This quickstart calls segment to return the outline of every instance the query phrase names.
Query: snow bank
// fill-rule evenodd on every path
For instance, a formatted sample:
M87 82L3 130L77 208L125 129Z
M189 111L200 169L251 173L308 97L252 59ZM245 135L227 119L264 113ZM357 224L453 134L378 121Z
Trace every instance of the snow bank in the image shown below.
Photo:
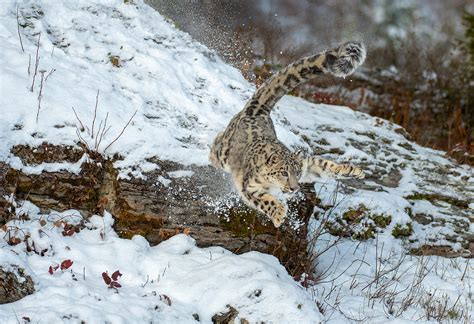
M152 248L142 236L135 236L130 240L118 238L112 227L114 219L106 212L104 217L94 216L85 222L85 228L71 236L63 234L64 222L77 225L81 220L74 211L43 215L36 212L28 204L22 207L24 212L29 209L29 221L12 221L7 224L11 234L23 239L28 234L27 244L35 247L33 251L27 252L25 242L14 246L7 245L5 238L0 239L0 265L17 264L33 274L36 285L36 293L12 304L0 305L0 323L17 323L17 319L28 318L32 321L105 323L137 323L152 322L156 323L193 322L210 322L214 314L227 311L227 304L239 310L239 318L244 318L251 322L264 320L268 322L297 322L314 323L320 320L319 313L310 295L291 278L275 257L256 252L251 252L237 255L218 247L198 248L192 238L183 234L177 235ZM102 273L107 271L110 275L117 270L123 275L117 279L122 288L108 288L102 277ZM72 260L73 266L63 271L59 269L50 274L48 268L58 266L65 260Z

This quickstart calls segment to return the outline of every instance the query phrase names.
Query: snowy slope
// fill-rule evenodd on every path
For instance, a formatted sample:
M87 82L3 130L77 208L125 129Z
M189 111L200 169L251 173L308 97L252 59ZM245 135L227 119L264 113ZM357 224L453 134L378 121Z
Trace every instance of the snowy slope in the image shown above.
M186 164L206 165L210 142L242 106L255 89L239 73L206 48L175 28L160 15L139 0L130 5L118 0L86 1L3 1L0 10L0 110L0 161L29 173L64 169L79 173L81 163L45 163L38 165L25 165L9 151L17 144L26 144L34 147L43 143L77 145L76 126L80 125L74 114L72 106L83 123L91 130L97 89L99 93L95 129L106 120L111 127L98 149L102 153L120 132L132 115L137 112L123 136L104 153L109 155L120 154L124 159L115 163L122 176L143 176L158 166L145 160L154 156ZM347 239L318 259L319 269L327 269L324 283L306 292L290 279L274 258L256 253L235 256L219 248L197 249L189 237L180 236L151 249L140 237L129 241L117 238L110 228L110 219L104 220L102 228L109 234L103 240L93 227L71 237L62 237L49 222L43 236L37 219L54 219L54 215L40 215L32 209L29 221L12 221L8 225L37 233L37 240L53 247L51 254L43 258L15 247L17 262L26 266L34 276L40 290L35 294L11 305L0 306L2 320L16 322L16 316L37 314L55 321L65 315L82 299L80 320L73 316L70 320L127 322L122 307L133 313L139 321L193 321L193 312L207 323L215 312L225 310L226 303L238 306L243 319L316 322L319 317L313 297L334 311L324 319L347 320L348 316L357 319L360 311L375 322L394 317L381 305L364 308L368 292L352 282L359 274L367 281L374 276L374 260L375 239L360 243ZM400 256L405 249L431 244L449 247L460 255L472 253L474 182L472 168L457 165L445 158L441 152L421 147L407 140L398 126L343 107L310 104L300 99L288 96L283 98L273 116L280 139L289 146L302 148L340 162L350 161L363 167L369 177L363 182L317 179L316 188L325 206L335 206L330 217L335 217L362 204L375 213L391 215L391 224L378 234L378 243L385 246L385 254L394 249ZM445 275L434 274L432 279L448 297L451 306L460 294L465 303L472 281L472 274L461 279L467 260L457 257L455 266L446 265ZM33 93L29 89L32 83L39 31L41 33L39 70L54 71L43 85L39 117L36 123L40 78L36 78ZM58 263L67 258L74 259L73 270L79 278L83 268L87 266L86 280L74 282L69 273L49 275L46 269L54 262ZM100 276L101 271L121 269L123 287L118 294L106 288ZM413 223L414 233L403 242L390 235L396 224ZM406 276L397 287L410 286L410 275L415 275L419 258L411 257L406 262ZM149 315L159 296L149 296L155 290L172 298L171 310L159 303L157 314ZM167 265L173 259L169 276L141 288L147 277L156 279ZM407 314L407 319L425 318L420 307L414 304ZM2 260L10 260L14 254L6 243L0 240ZM18 5L24 49L22 53L17 31L16 10ZM323 235L317 245L317 250L335 238ZM326 296L335 281L343 293ZM82 136L92 147L96 140L83 131ZM261 297L254 300L250 291L263 290ZM436 257L430 257L430 264L446 262ZM342 302L349 313L337 310ZM43 310L28 308L37 302ZM210 258L210 254L222 255L222 259ZM424 215L432 221L417 221ZM28 75L29 54L32 66ZM127 257L119 253L122 249L127 251ZM356 260L364 260L359 269ZM316 219L311 226L318 228ZM105 306L95 303L100 299Z
M0 250L0 264L11 263L25 267L35 280L37 292L13 304L0 305L0 323L17 323L16 319L29 318L33 322L39 321L49 323L67 322L76 323L83 321L87 323L182 323L197 322L196 317L202 322L211 322L212 315L226 310L228 304L239 310L239 317L254 322L259 320L292 322L296 321L309 322L319 322L319 313L311 298L287 273L275 257L255 252L236 255L222 248L197 248L193 239L183 234L177 235L157 246L151 247L143 237L137 235L130 240L119 239L111 227L113 219L107 212L104 217L92 216L85 224L87 228L72 236L62 236L62 226L55 226L54 222L60 220L76 225L81 218L77 212L71 211L41 215L35 207L26 203L21 209L30 215L31 220L20 226L31 234L30 243L34 242L36 251L46 250L44 257L32 252L25 263L23 244ZM117 280L123 287L115 289L108 288L100 273L107 271L110 275L117 270L124 274ZM48 273L48 268L69 259L74 262L68 270ZM41 227L40 220L46 221Z
M207 160L204 152L212 137L241 106L251 90L238 71L225 64L213 53L191 39L189 35L177 31L152 9L144 5L137 7L118 1L68 1L61 3L54 1L19 1L20 24L27 26L21 29L26 53L21 53L15 18L16 1L9 1L0 9L2 46L1 61L5 68L2 72L2 139L7 145L2 145L1 160L8 159L9 148L20 143L37 145L44 141L54 144L73 144L78 140L75 130L76 121L72 106L86 125L91 125L97 90L100 90L97 118L97 124L109 113L108 124L112 126L100 149L104 148L119 132L136 110L137 114L123 139L112 147L109 153L119 152L126 157L123 165L137 164L145 158L158 155L162 158L204 164ZM41 35L39 70L57 69L45 83L39 120L36 124L37 99L40 81L36 80L34 92L28 92L33 77L27 73L29 53L34 66L37 40L39 31ZM120 57L120 67L114 67L109 60L112 55ZM12 131L15 125L21 125L21 132Z

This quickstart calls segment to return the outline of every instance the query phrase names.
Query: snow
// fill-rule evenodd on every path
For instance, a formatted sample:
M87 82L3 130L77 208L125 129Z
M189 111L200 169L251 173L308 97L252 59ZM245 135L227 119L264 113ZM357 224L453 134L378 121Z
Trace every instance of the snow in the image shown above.
M4 239L0 239L0 264L17 264L27 269L27 274L33 274L37 289L34 294L12 304L0 305L0 323L16 323L18 318L29 317L31 321L60 322L65 321L95 323L196 322L192 314L197 314L201 322L211 322L212 315L226 310L226 305L230 305L239 310L239 317L254 322L264 319L275 322L319 322L320 315L312 298L286 271L275 257L256 252L252 252L236 255L220 247L198 248L193 238L184 234L176 235L152 248L142 236L135 236L130 240L118 238L112 227L114 219L107 211L103 217L94 215L85 222L85 228L72 236L63 236L63 225L58 225L54 222L61 220L74 224L79 220L72 210L60 213L42 214L30 206L29 221L12 221L7 226L18 226L23 230L16 234L21 237L25 232L30 235L29 242L39 250L47 249L45 256L25 251L24 243L14 246L7 245ZM123 287L115 289L107 287L102 278L102 272L112 273L118 269L123 275L117 280ZM48 273L49 266L57 265L68 259L74 262L70 269Z
M418 257L406 255L401 246L392 243L381 233L376 242L367 242L357 243L348 241L340 242L323 257L318 260L317 273L322 276L319 283L312 288L316 300L324 300L324 315L328 323L342 323L350 319L354 321L367 321L371 323L383 323L387 322L400 323L409 323L427 320L427 309L422 306L423 302L432 299L432 305L443 305L446 300L447 308L451 308L460 315L462 309L469 312L457 320L466 324L472 317L473 308L471 291L472 277L466 276L466 272L472 271L472 261L462 258L450 259L439 257ZM321 249L335 241L333 237L323 236L318 243L327 242L319 248ZM438 322L432 319L427 322Z
M31 219L10 221L6 227L21 236L28 232L38 248L49 249L44 257L25 250L24 243L14 246L7 245L4 230L0 230L0 265L18 264L31 274L38 292L12 304L0 306L0 322L15 322L25 316L45 322L130 322L129 315L137 322L192 322L196 313L202 322L210 322L212 315L225 310L227 303L239 310L239 316L250 321L299 322L366 320L373 322L427 320L422 305L415 302L397 317L387 311L387 299L371 297L374 292L365 287L374 279L376 263L396 264L396 259L405 256L392 290L401 291L412 283L419 267L431 269L417 296L426 296L436 286L436 296L446 296L450 308L459 296L468 318L472 315L472 271L463 276L464 269L472 269L468 259L406 256L405 250L431 243L465 253L466 239L474 230L472 225L474 180L472 168L456 164L437 151L422 147L407 140L399 126L344 107L311 104L299 98L286 96L278 104L273 114L277 135L291 149L303 149L338 162L349 162L363 167L368 177L362 182L316 179L315 188L324 206L333 206L330 217L340 216L350 208L363 205L375 213L391 215L393 221L385 230L377 232L377 238L361 242L346 238L317 258L317 269L325 276L314 288L304 289L291 278L275 258L257 252L235 255L221 248L198 248L191 237L178 235L154 247L138 236L128 240L118 238L112 227L113 219L110 214L90 217L84 224L88 227L71 236L63 236L56 222L62 220L75 225L82 220L76 210L43 214L29 202L20 202L20 211ZM89 129L80 133L87 144L105 155L119 154L122 159L115 162L120 178L148 178L147 173L159 167L149 159L156 157L189 165L206 165L210 145L215 136L244 105L255 89L237 70L224 63L217 55L182 32L141 1L131 5L118 0L65 1L45 0L8 0L0 5L0 76L0 161L26 173L66 170L78 174L87 155L74 163L61 162L26 165L11 152L12 147L22 144L36 147L44 142L78 147L77 127L82 123ZM34 91L30 92L39 31L41 35L39 70L54 71L44 84L39 119L36 123L40 78L36 79ZM469 202L468 209L455 208L445 201L407 198L414 193L439 194ZM118 269L123 273L118 290L107 288L100 274L105 271L111 273ZM414 234L404 241L390 235L396 224L413 223ZM165 186L179 178L193 175L186 169L160 176L155 181ZM72 270L48 274L48 267L66 259L73 260ZM414 222L408 210L413 214L428 214L443 227ZM317 238L316 250L320 251L336 238L325 234ZM106 119L111 128L96 146L99 127ZM19 5L21 32L25 53L21 49L17 33L16 10ZM107 149L136 111L134 117L122 136ZM92 129L98 89L97 118ZM313 219L310 225L315 230L320 221ZM119 57L117 68L111 61L113 56ZM458 230L465 221L468 225L462 233ZM401 292L395 299L399 301L408 292ZM28 75L29 54L32 66ZM169 307L164 294L171 299Z

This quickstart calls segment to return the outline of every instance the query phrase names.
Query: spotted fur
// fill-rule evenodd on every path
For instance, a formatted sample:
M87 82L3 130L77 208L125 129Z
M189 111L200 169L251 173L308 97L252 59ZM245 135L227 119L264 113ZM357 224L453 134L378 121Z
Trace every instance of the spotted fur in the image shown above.
M330 161L312 157L303 157L300 152L293 153L277 139L273 123L270 117L270 112L281 97L289 92L299 84L323 74L329 74L339 77L350 75L365 59L365 49L362 44L355 42L349 42L334 49L304 58L288 66L276 74L264 83L247 103L243 110L234 117L224 131L218 134L211 147L210 158L211 164L232 174L233 180L243 200L250 206L267 215L272 221L275 227L280 227L286 215L286 206L270 193L275 188L287 193L295 193L299 188L298 182L304 174L353 176L362 179L365 175L359 168L349 165L340 165Z

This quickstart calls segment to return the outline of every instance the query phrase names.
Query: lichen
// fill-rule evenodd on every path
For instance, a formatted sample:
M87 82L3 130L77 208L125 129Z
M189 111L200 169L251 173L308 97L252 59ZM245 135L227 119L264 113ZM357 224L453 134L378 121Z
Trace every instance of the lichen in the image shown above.
M396 238L404 238L409 237L412 233L413 235L413 228L412 223L408 223L404 224L396 224L392 231L392 236L394 236Z
M462 200L456 198L434 193L424 193L416 192L406 197L405 198L405 199L410 200L426 200L434 204L436 204L438 200L439 201L444 202L462 209L468 209L470 204L466 201Z
M390 215L372 213L365 205L361 204L355 208L350 208L341 215L341 216L327 222L326 227L329 233L335 236L350 237L357 240L366 240L375 237L375 234L388 226L391 222L392 218Z

